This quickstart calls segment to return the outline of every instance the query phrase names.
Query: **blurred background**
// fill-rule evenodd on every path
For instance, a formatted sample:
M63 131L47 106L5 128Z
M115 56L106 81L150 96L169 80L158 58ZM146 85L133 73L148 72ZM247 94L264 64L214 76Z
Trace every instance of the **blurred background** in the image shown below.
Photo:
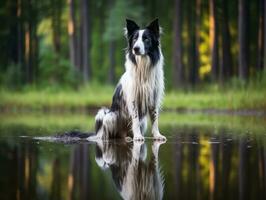
M53 136L77 129L86 132L94 130L94 117L99 107L110 106L115 85L124 71L126 40L123 33L126 18L131 18L143 27L157 17L164 32L161 38L162 50L165 57L165 75L166 91L159 123L161 132L167 137L168 142L161 146L159 157L165 182L164 199L266 199L266 33L266 0L92 0L0 0L0 195L1 199L89 199L119 199L119 193L115 186L110 170L103 171L95 161L95 145L83 142L72 144L53 141ZM153 142L147 138L146 143L149 149ZM118 157L122 151L117 155L110 154L112 158ZM127 159L120 158L123 163L128 163ZM147 158L152 158L150 149ZM147 136L151 134L148 129Z
M3 100L9 101L8 95L13 91L27 92L32 91L78 91L99 92L104 91L109 100L104 100L103 103L108 103L115 84L124 71L125 55L124 50L127 45L123 33L126 18L132 19L144 26L154 19L158 17L164 33L161 38L162 48L165 58L165 79L167 91L195 92L200 91L241 91L245 92L249 89L251 96L265 94L266 45L265 38L265 1L261 0L250 1L246 0L233 1L223 0L166 0L162 2L158 0L23 0L1 0L0 7L0 47L1 51L0 60L0 72L1 95ZM264 107L265 103L260 102ZM26 98L21 98L22 102Z

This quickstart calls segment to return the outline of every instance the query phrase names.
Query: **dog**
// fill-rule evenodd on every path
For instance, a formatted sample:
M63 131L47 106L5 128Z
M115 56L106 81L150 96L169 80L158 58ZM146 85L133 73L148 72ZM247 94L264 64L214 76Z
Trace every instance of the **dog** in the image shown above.
M164 187L164 179L159 165L158 154L160 145L165 141L154 141L152 145L152 153L150 159L147 159L147 151L146 144L143 143L143 141L139 141L132 143L113 143L100 141L96 143L96 154L95 159L98 166L103 170L110 169L112 175L112 179L115 185L118 192L123 199L144 199L148 200L163 199Z
M159 112L164 92L164 74L163 70L164 58L161 50L160 41L161 29L157 18L142 30L133 20L126 19L125 35L127 39L128 45L126 49L125 64L125 70L116 87L113 97L111 106L109 109L103 108L99 110L95 118L95 136L91 137L88 137L88 140L92 140L116 138L121 138L129 136L120 133L128 133L128 131L121 131L121 129L126 128L131 130L130 136L137 141L143 141L147 125L147 117L149 114L151 121L153 138L159 140L166 140L166 137L161 134L158 127Z

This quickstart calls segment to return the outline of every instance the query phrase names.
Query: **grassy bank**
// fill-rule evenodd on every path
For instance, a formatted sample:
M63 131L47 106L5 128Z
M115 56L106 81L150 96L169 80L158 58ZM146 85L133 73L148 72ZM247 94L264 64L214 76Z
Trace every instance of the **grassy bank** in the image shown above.
M75 91L73 90L58 90L44 89L40 90L34 89L30 89L23 91L17 92L5 90L4 89L0 90L0 106L1 110L12 111L17 111L27 109L35 111L42 110L64 110L83 109L103 106L109 106L111 103L114 87L110 86L100 86L94 85L92 86L87 86ZM212 89L196 92L172 91L166 92L163 104L163 109L219 109L234 110L249 109L266 110L266 90L263 88L256 89L252 88L246 89L228 89L226 90Z
M168 136L174 136L176 131L182 131L183 128L202 128L206 130L208 129L215 132L217 130L221 129L233 131L236 131L242 134L253 133L264 134L266 129L265 124L264 118L258 117L243 116L225 115L227 116L219 115L206 115L201 113L193 114L182 114L171 112L162 112L160 117L159 124L160 128L167 130L164 134ZM31 114L14 114L0 115L0 130L6 127L26 127L30 128L34 130L38 129L41 133L46 134L50 131L53 135L56 132L62 132L70 130L77 129L83 131L94 131L94 116L86 114L49 114L33 113ZM149 129L150 127L150 123L148 123ZM33 135L36 134L33 130ZM10 134L7 131L6 135ZM225 131L226 134L228 131ZM17 133L21 134L20 132Z
M217 91L197 92L193 93L191 92L187 93L177 92L173 92L167 93L164 103L166 108L202 109L223 109L230 110L253 109L261 109L266 110L266 93L261 91L253 90L245 91L243 90L239 91L229 90L227 91Z

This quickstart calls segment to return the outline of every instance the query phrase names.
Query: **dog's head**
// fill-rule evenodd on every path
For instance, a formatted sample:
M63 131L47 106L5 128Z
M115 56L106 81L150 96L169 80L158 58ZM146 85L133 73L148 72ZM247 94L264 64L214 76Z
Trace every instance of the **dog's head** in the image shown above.
M159 43L160 35L160 30L159 23L158 19L156 19L149 24L149 25L142 29L133 21L128 19L127 18L126 23L125 34L128 40L128 51L129 55L133 62L135 62L135 57L138 56L150 56L151 59L154 65L158 60L159 58L159 49L160 41Z

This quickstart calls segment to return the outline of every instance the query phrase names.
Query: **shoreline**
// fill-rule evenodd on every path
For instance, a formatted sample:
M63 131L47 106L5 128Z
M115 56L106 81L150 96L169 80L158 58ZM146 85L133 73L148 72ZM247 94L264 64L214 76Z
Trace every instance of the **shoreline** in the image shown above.
M32 113L55 114L65 114L63 113L84 114L95 115L100 108L103 107L109 107L109 105L105 105L103 106L73 106L69 107L65 106L44 106L37 108L29 107L25 106L17 107L8 106L6 107L0 106L0 115L7 114L23 114ZM169 108L165 107L167 108L162 108L161 112L164 113L190 114L195 114L218 115L228 115L243 116L247 116L266 117L266 109L228 109L206 108L199 109L191 108Z

